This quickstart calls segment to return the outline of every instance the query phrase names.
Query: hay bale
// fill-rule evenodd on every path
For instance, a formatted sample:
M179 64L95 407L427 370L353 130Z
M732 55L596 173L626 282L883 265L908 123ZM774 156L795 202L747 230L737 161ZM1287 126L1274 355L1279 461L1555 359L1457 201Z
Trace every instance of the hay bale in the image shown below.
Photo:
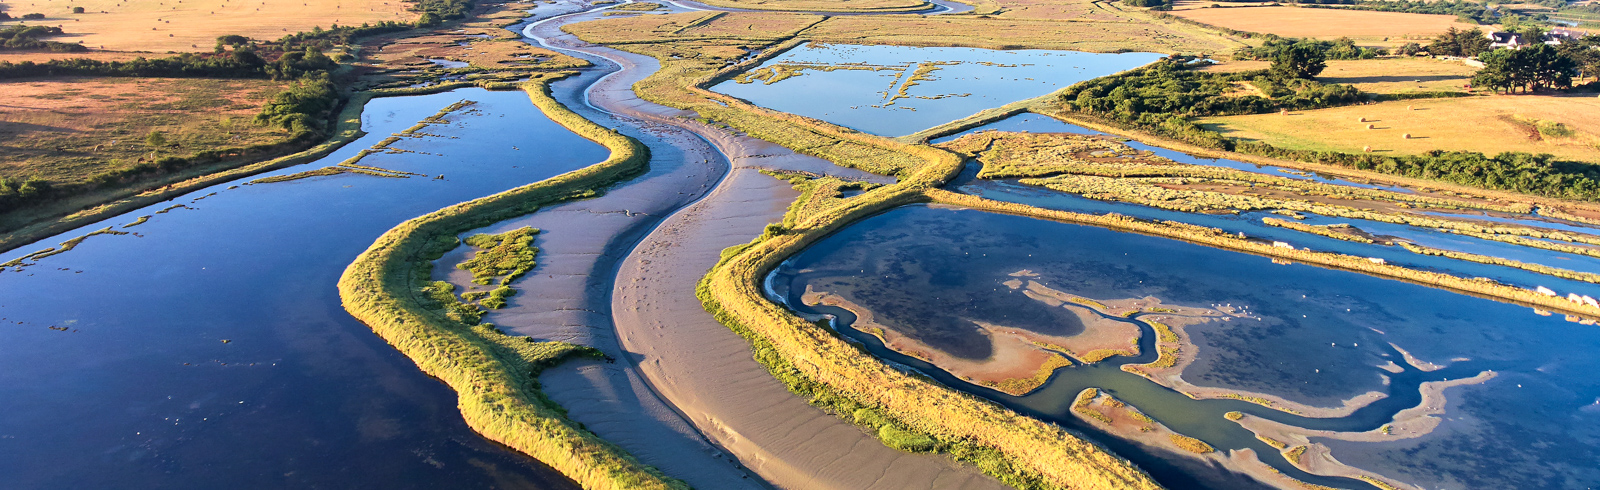
M1367 122L1367 118L1363 117L1358 118L1358 122L1362 122L1363 123Z
M1365 146L1364 145L1363 150L1365 153L1369 153L1372 152L1372 147L1370 146Z
M1412 138L1412 135L1408 133L1406 133L1402 135L1402 138L1408 140Z
M1372 129L1376 129L1374 124L1369 124L1365 126L1367 127L1365 128L1370 130Z

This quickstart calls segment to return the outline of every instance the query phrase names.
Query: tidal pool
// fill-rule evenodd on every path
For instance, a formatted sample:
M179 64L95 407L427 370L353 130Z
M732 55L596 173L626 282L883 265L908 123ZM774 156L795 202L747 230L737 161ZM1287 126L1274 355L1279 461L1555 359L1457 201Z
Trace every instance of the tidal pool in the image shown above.
M738 77L711 87L714 91L738 97L771 109L815 118L873 134L895 136L909 134L1012 102L1042 96L1080 81L1101 77L1148 64L1163 56L1155 53L1107 54L1049 50L1021 50L1007 51L967 48L827 44L815 42L787 51Z
M224 183L7 252L6 260L109 225L129 235L90 237L74 250L0 273L0 442L2 486L17 488L348 488L371 487L577 488L573 483L537 462L483 439L464 425L451 389L430 378L343 310L335 286L341 271L383 232L412 217L602 161L609 151L548 120L521 91L465 89L432 95L373 99L362 115L367 135L317 162L273 172L280 175L333 165L461 100L477 102L390 146L403 152L368 155L362 165L427 175L399 178L346 174L267 184ZM142 215L149 221L122 229Z
M1226 411L1239 411L1303 428L1344 432L1372 431L1392 421L1397 412L1421 404L1420 383L1469 378L1491 370L1497 375L1484 383L1447 389L1443 424L1420 437L1372 444L1311 438L1329 445L1335 458L1378 474L1430 488L1589 488L1600 482L1600 382L1591 375L1600 365L1592 350L1600 341L1600 328L1537 315L1528 308L1350 272L1294 264L1162 238L1037 219L938 206L901 207L850 226L804 250L774 272L769 285L776 297L801 313L835 315L840 332L866 345L876 355L924 370L941 381L1045 419L1090 432L1173 488L1234 488L1239 482L1174 454L1121 441L1071 416L1069 404L1081 389L1098 386L1177 431L1224 449L1250 448L1283 473L1314 483L1354 489L1367 486L1356 480L1320 477L1299 471L1246 430L1222 417ZM1386 396L1340 418L1306 418L1234 399L1195 400L1117 368L1122 364L1151 362L1155 356L1149 328L1142 325L1141 354L1061 369L1043 388L1019 398L965 382L930 364L888 349L872 335L846 327L856 316L835 306L806 306L801 297L807 290L836 293L873 312L876 322L901 329L957 357L978 358L988 355L991 340L973 322L1044 333L1071 332L1042 304L1005 285L1021 272L1050 288L1101 301L1154 297L1171 306L1244 310L1252 317L1190 326L1196 361L1182 375L1195 386L1271 395L1312 406L1331 407L1370 391ZM1401 348L1419 360L1410 366Z

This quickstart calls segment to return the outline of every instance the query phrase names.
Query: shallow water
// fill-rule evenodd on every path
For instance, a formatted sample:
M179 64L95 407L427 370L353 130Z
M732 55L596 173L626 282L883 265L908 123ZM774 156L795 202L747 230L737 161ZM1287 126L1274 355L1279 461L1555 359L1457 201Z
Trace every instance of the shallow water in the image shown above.
M471 65L466 62L443 59L428 59L426 60L440 67L453 69L456 68L465 68Z
M1049 287L1100 300L1154 295L1167 303L1200 307L1223 303L1244 307L1262 319L1205 324L1188 329L1199 345L1196 363L1184 376L1194 384L1264 392L1323 407L1370 390L1390 396L1340 419L1306 419L1234 400L1194 400L1115 368L1120 364L1154 359L1146 326L1143 355L1061 370L1043 389L1024 397L1012 397L963 382L922 362L884 349L872 336L840 328L880 356L927 370L941 381L1049 420L1094 432L1068 415L1070 400L1084 387L1102 387L1181 433L1197 437L1221 449L1253 447L1263 460L1300 479L1343 487L1363 487L1360 482L1312 477L1293 469L1249 433L1220 416L1234 409L1309 428L1350 431L1373 430L1418 401L1418 382L1469 377L1490 369L1501 375L1483 385L1446 391L1453 403L1448 428L1415 440L1381 444L1337 443L1335 456L1344 461L1362 454L1372 470L1432 488L1517 487L1522 480L1540 482L1545 488L1586 488L1600 482L1600 472L1591 464L1600 444L1600 384L1589 374L1600 365L1590 351L1600 343L1600 329L1534 314L1527 308L1364 275L1297 264L1279 265L1263 257L1203 247L1174 240L1015 216L927 206L907 206L864 220L808 248L774 273L773 289L791 306L805 289L870 291L847 299L874 310L880 322L917 326L910 331L973 352L982 352L987 342L966 321L978 319L1040 332L1061 327L1045 322L1044 304L1031 304L1000 284L1021 268L1031 270ZM1098 435L1172 487L1230 488L1183 469L1171 469L1173 456L1141 449ZM1375 366L1405 360L1387 344L1397 344L1423 360L1451 367L1429 373L1410 368L1393 375ZM799 310L834 314L847 323L854 316L840 309L797 306ZM1489 446L1465 441L1495 441Z
M431 487L574 488L570 482L539 463L487 441L464 426L451 390L428 376L342 309L335 286L341 270L379 235L401 221L453 204L603 161L608 151L546 119L523 92L464 89L439 94L371 100L362 118L366 136L317 162L272 173L285 174L332 165L463 98L479 102L420 132L438 136L404 139L391 146L414 153L369 155L360 164L445 177L386 178L349 174L227 189L240 182L221 184L29 245L9 253L7 259L107 225L118 226L152 214L148 222L124 230L138 235L90 237L74 250L0 277L0 454L0 471L9 486L28 488L274 488ZM190 206L155 214L174 203Z
M892 136L909 134L1012 102L1042 96L1077 82L1128 70L1158 60L1162 55L1151 53L1105 54L1047 50L1002 51L974 48L946 48L812 43L792 49L763 63L761 67L789 64L839 67L850 66L873 69L805 69L801 75L768 84L758 80L743 85L732 79L711 87L715 91L738 97L775 110L811 117L874 134ZM927 78L909 86L906 98L894 98L920 66L938 67Z
M1546 285L1564 294L1570 292L1592 296L1600 294L1600 284L1563 279L1510 267L1481 264L1442 257L1415 254L1400 247L1353 242L1266 225L1261 220L1265 217L1288 220L1292 218L1263 211L1233 214L1198 214L1167 210L1131 203L1100 201L1038 187L1020 184L1014 180L983 180L972 178L977 170L970 168L949 189L995 200L1025 204L1037 207L1095 214L1113 213L1150 220L1173 220L1221 229L1233 233L1244 233L1249 237L1288 243L1299 248L1386 259L1389 263L1444 272L1466 277L1486 277L1527 288ZM1344 223L1381 235L1390 235L1430 247L1504 257L1573 270L1600 273L1600 260L1589 256L1539 250L1412 226L1301 213L1306 219L1300 222L1317 225Z

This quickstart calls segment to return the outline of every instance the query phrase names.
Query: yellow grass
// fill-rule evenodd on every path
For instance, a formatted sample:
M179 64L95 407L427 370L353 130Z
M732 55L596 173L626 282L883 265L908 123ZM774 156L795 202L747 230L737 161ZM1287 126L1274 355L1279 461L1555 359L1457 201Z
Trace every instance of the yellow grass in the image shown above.
M1219 35L1175 23L1140 17L1108 22L1066 22L1039 20L945 16L898 16L891 18L853 16L830 18L804 34L807 38L830 42L860 44L885 44L931 46L965 46L996 49L1060 49L1096 52L1141 51L1164 53L1210 53L1231 51L1245 44Z
M1327 62L1327 68L1315 78L1321 82L1353 85L1363 92L1381 94L1394 94L1410 92L1465 92L1472 76L1478 69L1458 61L1413 57L1388 57L1368 60L1332 60ZM1266 69L1271 65L1266 61L1233 61L1203 68L1202 71L1230 72Z
M1377 153L1416 154L1436 149L1484 152L1491 155L1506 151L1553 154L1563 158L1589 162L1600 162L1600 148L1596 147L1600 130L1600 101L1591 94L1568 95L1505 95L1387 102L1371 105L1353 106L1292 113L1288 116L1270 114L1203 118L1196 123L1229 136L1262 141L1275 146L1294 149L1325 150L1360 153L1364 146L1371 146ZM1563 124L1577 132L1573 137L1543 137L1527 122L1533 120L1551 121ZM1414 139L1402 139L1403 134L1412 134ZM1369 122L1357 122L1364 116ZM1377 129L1365 129L1370 123Z
M364 61L389 67L405 66L427 68L437 67L428 59L442 59L465 62L476 68L490 70L525 68L556 69L581 67L589 65L585 61L526 43L519 40L470 38L462 35L440 34L401 39L383 45L365 56ZM469 42L464 47L461 42Z
M59 184L79 183L95 174L136 163L156 150L159 156L185 156L203 150L278 142L287 136L283 130L255 125L250 121L267 100L287 83L263 80L225 80L142 78L74 78L0 82L0 93L5 93L5 108L0 114L0 177L19 178L38 176ZM177 147L154 149L144 143L150 131L161 131Z
M723 7L760 10L791 11L843 12L882 12L915 11L930 8L931 4L923 0L701 0L705 4Z
M998 2L1002 9L998 16L1004 18L1027 19L1043 19L1089 21L1110 21L1125 20L1129 15L1112 2L1097 2L1085 0L1006 0Z
M824 19L817 15L778 13L732 13L722 14L701 12L610 18L564 26L563 29L587 41L606 44L645 43L677 40L720 39L775 40L787 37Z
M1458 22L1454 16L1367 11L1285 7L1265 7L1181 10L1173 14L1208 24L1242 31L1275 34L1288 37L1306 37L1322 39L1349 37L1368 44L1402 44L1401 38L1419 39L1432 37L1452 27L1471 29L1480 26Z
M198 0L67 0L30 0L26 2L5 2L12 16L39 11L48 17L43 20L29 22L52 26L61 25L68 35L50 40L73 43L80 41L89 48L123 51L179 52L210 51L219 35L237 34L259 39L276 39L284 35L311 30L315 26L326 28L333 24L354 25L384 21L413 21L417 15L404 9L408 4L398 0ZM85 7L85 14L71 14L71 7Z

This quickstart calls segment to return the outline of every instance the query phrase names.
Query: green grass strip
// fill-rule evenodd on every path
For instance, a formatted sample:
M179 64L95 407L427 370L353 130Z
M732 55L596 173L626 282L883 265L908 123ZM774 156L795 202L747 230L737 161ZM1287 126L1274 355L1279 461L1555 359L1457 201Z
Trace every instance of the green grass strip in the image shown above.
M474 325L440 314L440 303L425 293L427 275L417 272L457 244L459 233L532 212L551 203L595 196L607 186L647 170L648 149L635 140L587 120L554 101L543 82L523 85L534 104L561 125L610 149L612 155L604 162L525 186L448 207L405 222L386 232L348 267L338 283L344 307L417 364L424 372L445 382L459 394L459 407L468 425L486 437L534 457L589 489L681 489L689 486L645 464L612 443L606 442L567 417L566 412L539 392L538 371L569 357L599 354L595 349L558 342L534 342L529 338L506 336L489 324Z

